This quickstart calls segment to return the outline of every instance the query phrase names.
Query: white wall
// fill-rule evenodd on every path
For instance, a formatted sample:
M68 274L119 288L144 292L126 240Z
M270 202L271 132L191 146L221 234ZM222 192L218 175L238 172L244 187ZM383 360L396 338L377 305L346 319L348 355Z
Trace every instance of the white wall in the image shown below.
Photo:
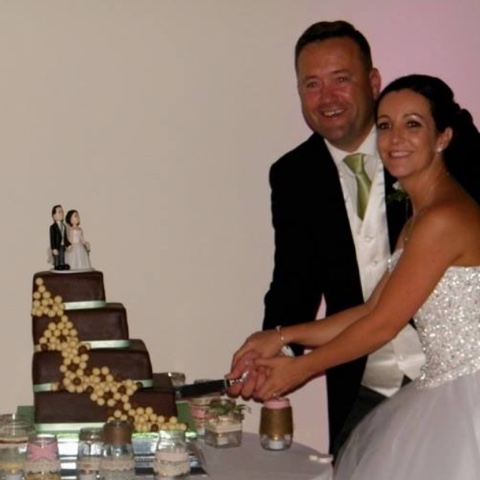
M355 23L371 40L376 61L387 80L400 74L418 71L443 75L480 120L477 91L480 78L478 63L480 6L477 0L388 2L377 0L359 3L345 0L201 0L0 0L0 159L0 213L4 223L0 254L3 333L0 338L0 377L3 382L0 411L7 412L32 401L30 370L32 348L29 303L32 272L45 269L51 206L57 203L79 210L87 239L91 242L93 266L104 272L108 300L123 302L127 308L132 336L147 341L155 371L175 370L185 372L188 379L222 376L229 368L230 356L245 336L261 325L263 296L270 280L272 264L272 232L270 224L268 170L274 160L309 135L299 112L293 68L293 44L304 29L316 20L344 18ZM326 449L323 391L319 382L294 395L297 439L322 449ZM247 429L257 430L258 406L247 420Z

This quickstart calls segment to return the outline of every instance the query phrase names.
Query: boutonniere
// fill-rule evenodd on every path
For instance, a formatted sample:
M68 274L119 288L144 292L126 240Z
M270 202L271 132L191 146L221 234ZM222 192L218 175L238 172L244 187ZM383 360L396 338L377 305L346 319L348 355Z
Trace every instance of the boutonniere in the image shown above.
M408 201L409 197L407 193L402 188L399 182L397 180L392 186L394 190L394 191L390 193L387 197L387 204L396 201Z

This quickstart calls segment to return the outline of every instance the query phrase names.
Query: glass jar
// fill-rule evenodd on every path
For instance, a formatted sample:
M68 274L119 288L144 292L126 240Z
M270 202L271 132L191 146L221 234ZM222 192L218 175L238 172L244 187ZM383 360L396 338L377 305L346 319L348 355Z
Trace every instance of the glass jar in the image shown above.
M224 448L240 446L242 439L242 422L243 416L240 410L237 408L235 400L224 398L210 402L207 413L207 417L205 425L205 443L213 447Z
M102 456L100 460L99 475L102 480L133 480L135 477L135 461L132 443L132 434L133 428L131 423L126 421L112 421L105 424L103 430L103 438L104 442L102 450Z
M267 450L286 450L291 446L293 437L293 423L292 410L288 398L279 398L264 402L261 410L260 429L260 438L261 446Z
M181 478L189 475L190 471L190 461L187 446L185 440L185 433L183 430L176 429L172 430L159 430L159 438L155 454L155 458L153 463L153 467L156 478Z
M204 396L193 398L189 400L190 409L192 417L198 437L204 437L205 433L205 424L207 416L208 408L211 402L218 400L221 398L219 394L211 394ZM195 381L195 383L201 383L201 381Z
M99 477L100 464L103 448L103 430L99 428L82 428L79 433L79 438L76 467L78 480L95 480Z
M24 468L25 476L25 480L61 480L61 471L57 439L55 435L43 433L39 434L33 434L29 435L26 454L26 460Z
M26 419L15 414L4 414L0 416L0 480L18 480L22 478L26 454L28 438L33 431L33 425Z

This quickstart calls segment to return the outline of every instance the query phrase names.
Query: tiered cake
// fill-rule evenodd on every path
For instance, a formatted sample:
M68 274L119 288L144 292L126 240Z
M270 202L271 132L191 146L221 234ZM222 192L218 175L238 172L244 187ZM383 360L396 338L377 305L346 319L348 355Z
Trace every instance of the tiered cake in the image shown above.
M168 417L176 415L175 394L169 378L156 375L154 384L151 364L148 352L143 341L129 339L126 310L120 303L106 303L102 272L92 270L66 273L42 272L35 274L33 280L32 325L34 348L32 370L34 397L34 420L38 431L53 431L76 430L86 425L90 426L103 423L110 419L127 419L133 422L137 431L156 431Z

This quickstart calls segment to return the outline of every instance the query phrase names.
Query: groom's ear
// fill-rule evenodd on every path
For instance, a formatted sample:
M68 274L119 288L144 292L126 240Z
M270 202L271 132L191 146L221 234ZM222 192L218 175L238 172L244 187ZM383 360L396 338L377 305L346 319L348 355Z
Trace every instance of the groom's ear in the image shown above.
M372 68L372 69L369 74L369 80L370 86L372 90L374 99L375 99L379 96L381 88L381 76L379 70L376 68Z

